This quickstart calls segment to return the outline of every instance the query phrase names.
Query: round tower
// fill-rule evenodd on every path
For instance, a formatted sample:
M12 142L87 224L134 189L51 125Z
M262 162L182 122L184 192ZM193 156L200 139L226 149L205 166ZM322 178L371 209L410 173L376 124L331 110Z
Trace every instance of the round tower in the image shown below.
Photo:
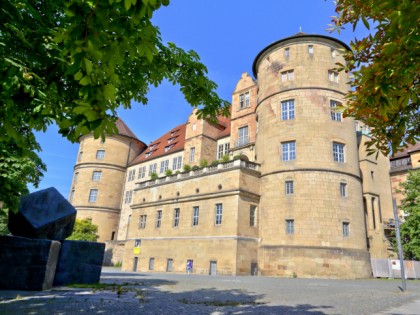
M92 134L87 135L80 138L79 150L74 172L72 187L70 194L70 201L77 211L77 219L83 219L87 218L92 220L92 223L98 226L99 241L103 241L112 240L116 238L117 231L125 180L127 165L139 154L146 148L145 144L136 138L132 131L128 128L122 120L118 119L116 123L118 130L118 134L107 137L104 143L101 139L94 139Z
M300 33L271 44L258 54L253 65L253 71L258 83L258 99L256 111L258 126L256 141L256 159L261 165L261 177L260 188L263 192L260 203L260 235L261 239L259 257L262 275L333 277L353 278L358 277L367 277L371 275L369 255L367 249L356 133L353 119L344 117L335 109L345 102L344 97L348 89L348 74L334 70L338 62L344 64L343 51L350 49L347 45L336 39L326 36Z

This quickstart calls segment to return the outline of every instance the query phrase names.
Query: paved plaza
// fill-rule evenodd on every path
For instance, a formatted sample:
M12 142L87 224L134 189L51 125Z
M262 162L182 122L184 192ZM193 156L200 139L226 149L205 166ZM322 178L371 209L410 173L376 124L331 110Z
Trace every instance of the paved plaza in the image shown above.
M420 281L407 281L407 292L402 293L399 288L402 280L345 280L299 279L241 276L243 277L140 273L121 272L118 268L103 268L101 284L111 284L103 288L77 288L59 287L42 292L8 291L0 291L0 314L121 314L191 314L195 315L208 314L217 315L232 314L305 314L322 315L326 314L357 315L369 314L420 315Z

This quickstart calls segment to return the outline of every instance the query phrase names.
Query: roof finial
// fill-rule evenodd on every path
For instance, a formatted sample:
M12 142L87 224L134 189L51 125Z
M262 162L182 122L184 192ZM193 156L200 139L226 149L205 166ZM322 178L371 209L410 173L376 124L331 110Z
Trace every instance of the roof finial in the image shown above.
M299 32L302 32L302 27L300 26Z

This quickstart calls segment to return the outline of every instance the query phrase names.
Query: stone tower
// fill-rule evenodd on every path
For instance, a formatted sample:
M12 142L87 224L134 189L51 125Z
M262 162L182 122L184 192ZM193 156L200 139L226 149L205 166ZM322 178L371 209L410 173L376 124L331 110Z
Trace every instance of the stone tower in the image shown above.
M362 188L359 166L355 122L350 118L345 118L334 109L344 102L344 96L348 90L348 75L334 71L337 62L344 63L342 51L350 48L342 42L327 36L299 33L294 36L282 39L263 49L257 56L253 65L253 71L259 87L256 109L257 131L255 143L256 149L256 162L261 164L260 191L266 192L261 195L259 209L260 230L259 267L263 275L289 276L302 274L306 276L339 277L342 273L349 277L367 277L371 276L369 254L367 248L363 209Z
M122 120L118 119L116 123L118 130L118 134L106 138L105 143L100 139L94 139L92 134L87 135L80 138L79 150L74 172L72 187L69 200L77 210L77 218L82 219L86 218L91 219L94 224L98 226L99 241L114 240L116 236L126 175L127 165L139 154L146 148L145 144L136 138L132 131L128 128Z

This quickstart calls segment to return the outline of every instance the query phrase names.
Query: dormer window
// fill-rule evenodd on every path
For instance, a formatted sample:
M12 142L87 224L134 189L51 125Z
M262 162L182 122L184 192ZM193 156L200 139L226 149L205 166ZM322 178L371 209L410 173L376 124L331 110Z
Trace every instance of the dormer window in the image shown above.
M167 152L175 145L173 144L165 147L165 152Z
M153 153L155 151L149 151L151 152L147 152L145 156L146 158L150 157Z
M177 137L173 137L169 139L168 138L168 143L172 143L176 138Z
M154 144L150 146L149 149L151 152L154 148L155 150L156 145L157 144Z
M172 132L171 133L171 137L172 137L176 134L177 130L176 130Z

